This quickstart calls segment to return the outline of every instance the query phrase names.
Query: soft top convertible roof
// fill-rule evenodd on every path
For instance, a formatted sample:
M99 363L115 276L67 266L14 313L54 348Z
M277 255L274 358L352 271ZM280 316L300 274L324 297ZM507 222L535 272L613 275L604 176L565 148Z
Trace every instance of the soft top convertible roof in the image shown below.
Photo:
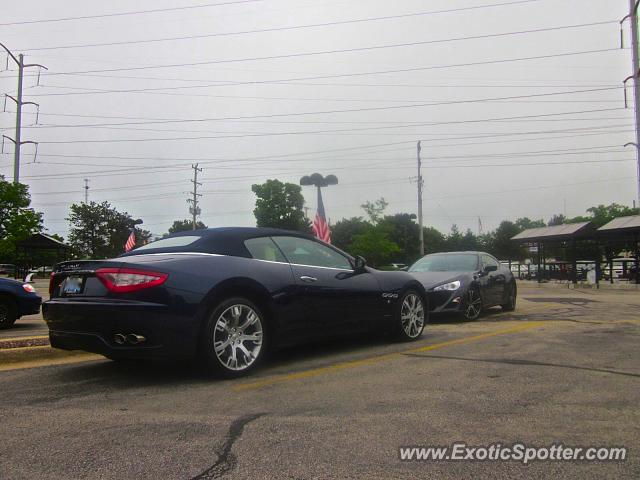
M250 258L251 256L244 244L245 240L258 237L271 236L294 236L303 238L314 239L312 235L302 232L271 228L249 227L221 227L179 232L157 240L158 248L153 247L155 241L142 248L135 249L120 256L139 255L157 253L188 252L209 253L245 257ZM186 245L174 246L162 246L162 240L179 237L190 237L188 236L199 237Z

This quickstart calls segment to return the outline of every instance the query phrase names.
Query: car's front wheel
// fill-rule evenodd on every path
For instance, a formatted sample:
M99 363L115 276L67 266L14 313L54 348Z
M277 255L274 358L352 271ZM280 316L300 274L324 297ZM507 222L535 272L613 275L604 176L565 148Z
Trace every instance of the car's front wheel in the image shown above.
M421 335L425 326L427 315L427 310L424 299L416 290L408 290L400 297L399 306L396 316L396 328L399 339L403 341L412 341L418 339Z
M17 310L15 304L8 298L0 297L0 329L5 329L10 328L14 324L17 319Z
M481 315L482 311L482 299L479 290L475 287L470 287L463 297L462 302L462 312L464 316L467 320L476 320Z
M208 319L200 353L205 366L208 371L229 378L244 376L257 367L265 355L267 335L265 317L257 306L248 299L238 297L229 299L222 302L214 309Z

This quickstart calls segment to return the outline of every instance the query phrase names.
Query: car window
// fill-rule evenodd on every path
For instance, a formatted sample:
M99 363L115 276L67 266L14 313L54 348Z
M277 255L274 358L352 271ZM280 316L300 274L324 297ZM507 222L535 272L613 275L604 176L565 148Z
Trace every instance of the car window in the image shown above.
M485 267L490 265L499 268L499 263L493 258L487 255L483 255L482 258L483 266Z
M253 258L256 259L277 262L287 263L287 261L282 254L273 240L269 237L261 237L245 240L244 243Z
M428 255L419 260L408 269L411 272L470 272L478 269L478 260L476 254L436 254L434 255Z
M180 247L189 245L195 242L201 238L200 236L190 235L185 235L181 236L171 237L160 239L158 240L139 247L134 250L135 251L154 249L160 248L175 247Z
M352 270L351 262L344 256L332 249L318 242L302 238L295 237L279 236L280 237L272 237L290 262L296 264Z

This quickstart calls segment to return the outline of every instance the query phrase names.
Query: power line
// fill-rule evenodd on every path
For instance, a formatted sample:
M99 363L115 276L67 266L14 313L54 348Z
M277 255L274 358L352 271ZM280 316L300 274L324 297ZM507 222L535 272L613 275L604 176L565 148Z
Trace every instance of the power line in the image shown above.
M274 132L260 132L210 136L182 137L146 138L134 139L66 140L57 140L40 143L51 144L120 143L131 142L137 143L144 142L208 140L235 138L266 137L305 135L338 135L343 136L358 135L395 136L404 135L417 136L414 132L407 132L382 133L376 130L396 128L394 127L366 127L357 129L345 129L302 131ZM467 133L425 133L417 134L422 136L431 135L459 135L459 137L428 139L422 141L429 141L467 139L486 138L520 135L527 135L587 131L593 131L630 126L626 123L597 127L599 126L581 127L566 129L498 133L494 132L478 134L469 137ZM354 133L375 130L375 133Z
M103 14L89 15L70 17L66 17L47 19L21 21L13 22L1 23L0 26L5 27L10 26L36 24L60 22L101 18L135 15L166 12L183 10L198 9L238 4L261 2L262 0L235 0L221 3L211 3L158 9L140 10L136 11L118 12Z
M285 79L263 80L236 82L232 82L210 85L213 86L232 86L271 83L277 83L282 81L313 80L348 77L394 73L399 73L428 70L461 67L494 64L563 57L615 51L619 51L621 48L609 48L605 49L600 49L525 57L512 58L444 65L420 67L413 67L402 69L386 70L380 71L325 75L302 77L297 77ZM97 73L102 73L167 68L203 65L211 62L197 62L193 63L131 67L124 67L112 69L92 70L69 72L51 72L46 76L71 75ZM233 61L247 61L251 59L241 59Z
M598 109L528 115L515 116L492 118L487 118L474 120L470 119L442 122L420 122L416 121L412 122L404 121L350 121L302 120L272 121L245 119L235 120L227 120L230 121L243 123L298 124L310 123L319 124L386 124L390 123L417 126L424 126L458 124L497 121L511 121L523 119L530 119L539 118L546 119L546 117L569 115L576 114L597 113L626 110L622 107ZM60 116L65 117L114 119L155 121L162 122L175 120L177 119L121 116L87 115L79 114L56 113L45 112L40 115ZM103 126L99 124L68 124L64 125L54 124L43 125L27 127L28 128L66 128L92 126ZM624 119L627 117L612 117L610 118L597 118L593 120ZM193 121L206 121L206 119L202 120L194 119L180 119L186 122ZM106 126L117 126L122 124L112 124Z
M39 51L83 48L155 43L169 41L176 41L251 34L312 28L335 26L347 24L360 23L398 19L464 11L523 4L536 2L540 0L523 0L521 1L505 2L452 9L433 11L426 11L403 14L374 17L309 24L249 30L195 35L190 35L137 40L95 43L91 44L80 44L42 47L27 49L25 51Z
M393 110L399 109L474 103L480 103L489 101L515 99L530 98L536 98L552 96L599 92L604 91L619 90L623 87L608 87L602 88L566 91L513 96L495 97L438 102L415 103L411 104L374 107L366 107L350 109L337 109L333 110L300 112L269 114L249 116L223 117L218 117L195 119L170 119L159 121L127 122L92 124L82 124L68 125L73 127L84 126L112 126L135 125L166 124L217 121L238 120L264 118L275 118L293 116L320 115L328 114L362 112ZM47 143L70 143L67 141L53 141ZM106 142L111 142L114 140L103 140ZM99 141L85 141L88 142L101 142ZM145 141L140 139L132 141Z
M552 156L615 153L621 153L625 152L623 148L612 150L620 145L601 145L596 146L562 149L540 150L477 154L469 155L430 155L430 161L437 160L484 158L500 158ZM187 158L139 157L115 156L97 156L62 154L45 154L41 157L48 157L107 159L117 159L127 161L129 165L132 160L137 162L141 160L168 161L197 162L205 164L215 164L217 168L230 168L221 166L221 164L231 164L233 169L251 165L267 163L280 157L276 156L268 157L255 157L214 159L210 158ZM316 162L320 160L332 160L341 162L356 161L370 162L372 157L357 158L351 157L331 156L326 157L296 158L287 160L287 162ZM93 191L107 191L143 187L150 187L179 184L183 182L179 181L164 183L137 184L120 187L112 187L104 189L93 189ZM391 151L403 151L407 149L394 149L392 150L383 150L379 152L374 151L368 153L385 153ZM56 194L59 192L45 192L38 195ZM78 163L64 163L64 165L78 166ZM99 165L92 163L84 163L85 166L94 166ZM398 160L397 156L383 160ZM38 162L48 164L58 164L57 162ZM116 166L112 163L100 165L109 166ZM74 193L74 190L60 193ZM378 161L383 158L373 158ZM411 142L402 142L408 144Z
M405 103L409 100L403 99L380 99L346 98L308 97L285 97L249 95L227 95L200 93L176 93L172 90L190 90L195 89L210 88L212 85L192 85L168 87L151 87L132 89L106 89L42 84L41 87L48 88L70 90L75 90L70 92L48 93L35 94L31 96L51 97L56 96L96 95L113 94L122 94L129 93L174 96L185 96L219 98L233 99L266 100L300 101L343 102L376 102L399 103ZM607 103L608 102L619 102L619 100L551 100L547 102ZM600 85L597 87L603 87L616 88L620 85ZM545 88L568 88L565 86L559 86L557 87L542 87Z

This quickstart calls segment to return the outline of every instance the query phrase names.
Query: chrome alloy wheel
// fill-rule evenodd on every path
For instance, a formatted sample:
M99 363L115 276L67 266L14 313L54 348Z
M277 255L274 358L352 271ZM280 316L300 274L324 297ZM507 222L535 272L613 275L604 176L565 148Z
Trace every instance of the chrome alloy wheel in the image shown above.
M480 315L482 308L482 300L478 292L475 288L470 288L465 295L464 302L464 315L467 319L472 320L477 319Z
M219 316L214 328L213 339L213 344L216 356L222 365L232 371L241 371L250 367L258 357L262 348L263 332L262 322L258 314L248 305L238 304L229 307Z
M401 308L401 321L405 334L410 338L417 338L421 333L423 329L425 320L425 313L423 303L419 296L414 293L409 293L404 299Z

